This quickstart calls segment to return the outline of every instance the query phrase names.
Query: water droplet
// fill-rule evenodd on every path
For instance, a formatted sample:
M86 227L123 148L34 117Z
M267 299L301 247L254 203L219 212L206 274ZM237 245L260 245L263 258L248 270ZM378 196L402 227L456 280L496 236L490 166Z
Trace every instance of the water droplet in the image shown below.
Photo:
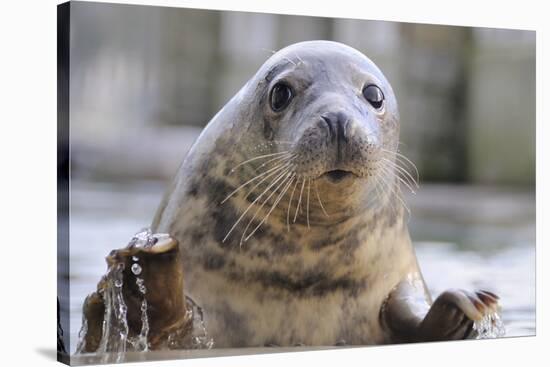
M139 264L135 263L134 263L131 268L132 272L134 275L138 275L141 274L142 270L141 266Z
M149 331L149 322L147 313L148 307L147 300L143 297L141 305L141 317L142 325L141 332L136 336L129 336L127 316L128 309L125 303L122 289L124 280L123 275L125 263L118 263L110 268L104 277L106 286L98 291L103 295L105 310L100 343L96 353L101 356L101 363L114 363L125 362L126 350L143 351L149 351L148 335ZM180 349L212 348L213 340L206 332L202 311L191 299L187 297L187 313L189 317L189 322L182 329L170 334L168 338L168 345ZM168 237L166 234L152 235L150 230L144 230L135 235L130 242L130 246L151 246L155 243L154 239ZM136 277L136 284L143 296L147 290L143 278L137 276L143 272L142 266L136 263L140 259L136 256L131 256L134 262L131 266L131 271ZM87 323L83 320L83 326L79 338L79 346L76 351L83 351L85 346L83 338L87 331ZM189 323L193 324L190 332Z
M146 228L139 232L134 235L134 236L130 242L130 246L133 247L142 248L146 248L152 246L152 234L150 229Z
M146 292L146 288L144 284L144 280L141 278L137 278L136 281L136 283L138 286L139 291L143 294L147 293Z
M505 335L505 328L499 314L497 312L485 315L482 319L474 322L473 329L478 332L477 339L486 339L502 337Z

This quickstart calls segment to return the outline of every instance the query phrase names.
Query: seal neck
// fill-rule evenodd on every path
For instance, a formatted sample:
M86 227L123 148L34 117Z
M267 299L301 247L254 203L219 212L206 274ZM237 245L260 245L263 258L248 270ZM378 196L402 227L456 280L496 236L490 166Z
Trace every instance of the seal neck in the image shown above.
M360 217L362 221L374 219L382 213L392 211L397 215L404 215L404 203L401 197L401 190L395 182L389 182L386 187L381 188L362 179L351 179L344 182L334 183L321 178L305 182L303 189L299 186L294 195L284 203L290 203L289 207L297 220L292 222L302 225L317 226L336 226ZM284 211L279 211L276 216L284 216Z

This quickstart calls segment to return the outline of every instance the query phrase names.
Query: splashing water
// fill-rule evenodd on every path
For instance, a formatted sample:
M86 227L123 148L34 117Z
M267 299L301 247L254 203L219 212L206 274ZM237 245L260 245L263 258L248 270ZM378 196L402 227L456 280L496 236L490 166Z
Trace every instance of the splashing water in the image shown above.
M133 274L137 276L138 275L140 274L142 270L140 265L138 263L134 263L131 268ZM139 260L138 258L134 256L133 259L134 261L138 261Z
M197 305L190 297L186 296L186 306L191 312L190 316L193 321L193 333L192 342L193 340L192 349L210 349L213 347L214 343L213 339L208 336L205 324L204 319L202 308Z
M133 347L137 351L148 351L149 349L148 339L149 327L149 322L147 313L147 309L148 305L145 296L147 290L144 284L143 278L138 277L142 270L141 266L138 264L139 258L133 255L132 259L134 262L131 267L131 270L134 275L136 275L136 284L140 292L143 296L142 304L140 308L141 314L141 319L142 325L140 333L134 338L129 338L128 341Z
M138 256L132 256L131 273L136 277L135 282L143 298L140 306L141 318L141 329L139 334L133 337L129 336L127 313L128 309L123 296L124 279L123 274L125 266L122 262L110 266L105 276L106 286L98 291L103 298L105 309L103 320L101 340L96 353L103 354L102 363L117 363L125 361L125 353L129 350L143 352L150 351L150 345L148 339L149 330L148 305L145 295L147 291L144 279L140 276L143 270ZM169 349L211 349L214 343L207 333L202 310L190 297L186 296L186 319L192 322L186 322L187 326L171 333L168 337L166 345ZM150 229L144 229L136 234L128 245L134 247L151 247L159 240L169 235L152 234ZM76 353L84 353L86 346L86 337L88 330L88 320L83 316L81 329L78 335L79 339Z
M86 335L88 332L88 323L87 319L83 313L82 320L82 325L80 330L78 334L78 341L76 349L76 354L79 354L84 353L86 346Z
M120 362L124 361L124 354L127 349L128 328L127 317L127 309L122 292L124 263L119 263L110 267L107 276L107 284L106 289L102 290L105 307L105 311L102 329L102 335L100 344L97 352L105 355L103 362L107 363L112 362ZM110 355L106 352L115 353Z
M476 339L489 339L503 337L505 334L505 328L503 323L498 312L494 312L486 315L481 319L474 322L473 329L478 333Z
M147 248L151 247L155 244L157 240L153 235L150 229L151 228L144 228L139 232L134 235L129 244L129 247L143 248Z
M206 328L202 308L197 305L193 299L186 295L186 307L187 311L186 318L192 320L191 324L192 332L188 333L189 329L181 329L171 333L168 337L168 347L171 349L211 349L214 344L213 338L209 337Z

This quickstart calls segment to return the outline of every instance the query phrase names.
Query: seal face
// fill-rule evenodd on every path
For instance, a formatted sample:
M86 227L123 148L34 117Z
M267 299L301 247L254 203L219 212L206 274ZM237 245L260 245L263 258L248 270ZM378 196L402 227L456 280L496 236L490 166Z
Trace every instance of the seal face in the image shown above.
M158 210L152 226L155 232L167 232L179 242L186 281L185 290L204 308L207 327L217 347L280 345L379 344L394 339L392 331L382 325L378 314L391 291L404 281L420 295L417 302L429 309L430 298L426 291L409 238L399 184L413 178L402 166L403 158L398 154L399 118L396 101L392 88L378 67L363 54L345 45L327 41L312 41L292 45L274 54L209 123L188 154ZM401 309L392 302L387 309Z

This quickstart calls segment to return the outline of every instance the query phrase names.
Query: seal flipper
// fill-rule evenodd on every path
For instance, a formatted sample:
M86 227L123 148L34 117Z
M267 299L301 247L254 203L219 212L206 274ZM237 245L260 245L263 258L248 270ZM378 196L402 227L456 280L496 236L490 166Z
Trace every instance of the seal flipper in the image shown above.
M445 291L430 305L424 287L420 286L417 280L408 279L399 283L387 297L381 308L380 315L380 321L388 336L388 342L394 343L405 342L415 342L457 340L473 338L477 335L473 327L475 321L481 320L485 316L496 311L498 307L498 297L491 292L485 291L468 292L463 290L453 289Z
M420 325L418 332L422 341L430 341L457 340L475 338L477 333L474 329L474 322L480 320L486 316L495 312L498 310L498 297L490 292L478 290L479 291L471 292L459 289L452 289L444 292L436 299Z
M126 314L128 329L128 337L134 337L139 334L143 326L141 317L143 299L147 300L148 334L148 348L154 349L170 348L168 337L177 332L178 336L191 335L193 325L186 308L186 303L183 288L183 267L179 247L176 241L167 236L153 235L154 243L150 246L135 246L131 243L125 248L114 250L106 257L109 271L100 281L97 286L97 291L89 295L84 302L83 309L83 319L85 323L85 334L81 336L83 344L77 348L77 352L88 353L97 351L101 344L104 332L105 306L105 297L108 287L112 287L109 278L113 269L122 269L121 279L124 286L121 286L124 303L127 308ZM143 282L136 282L136 275L139 275Z
M424 282L419 275L411 275L399 283L388 295L382 305L380 312L380 322L387 335L386 340L389 343L394 343L413 342L418 341L418 331L425 315L429 312L431 302L428 294L425 290Z

